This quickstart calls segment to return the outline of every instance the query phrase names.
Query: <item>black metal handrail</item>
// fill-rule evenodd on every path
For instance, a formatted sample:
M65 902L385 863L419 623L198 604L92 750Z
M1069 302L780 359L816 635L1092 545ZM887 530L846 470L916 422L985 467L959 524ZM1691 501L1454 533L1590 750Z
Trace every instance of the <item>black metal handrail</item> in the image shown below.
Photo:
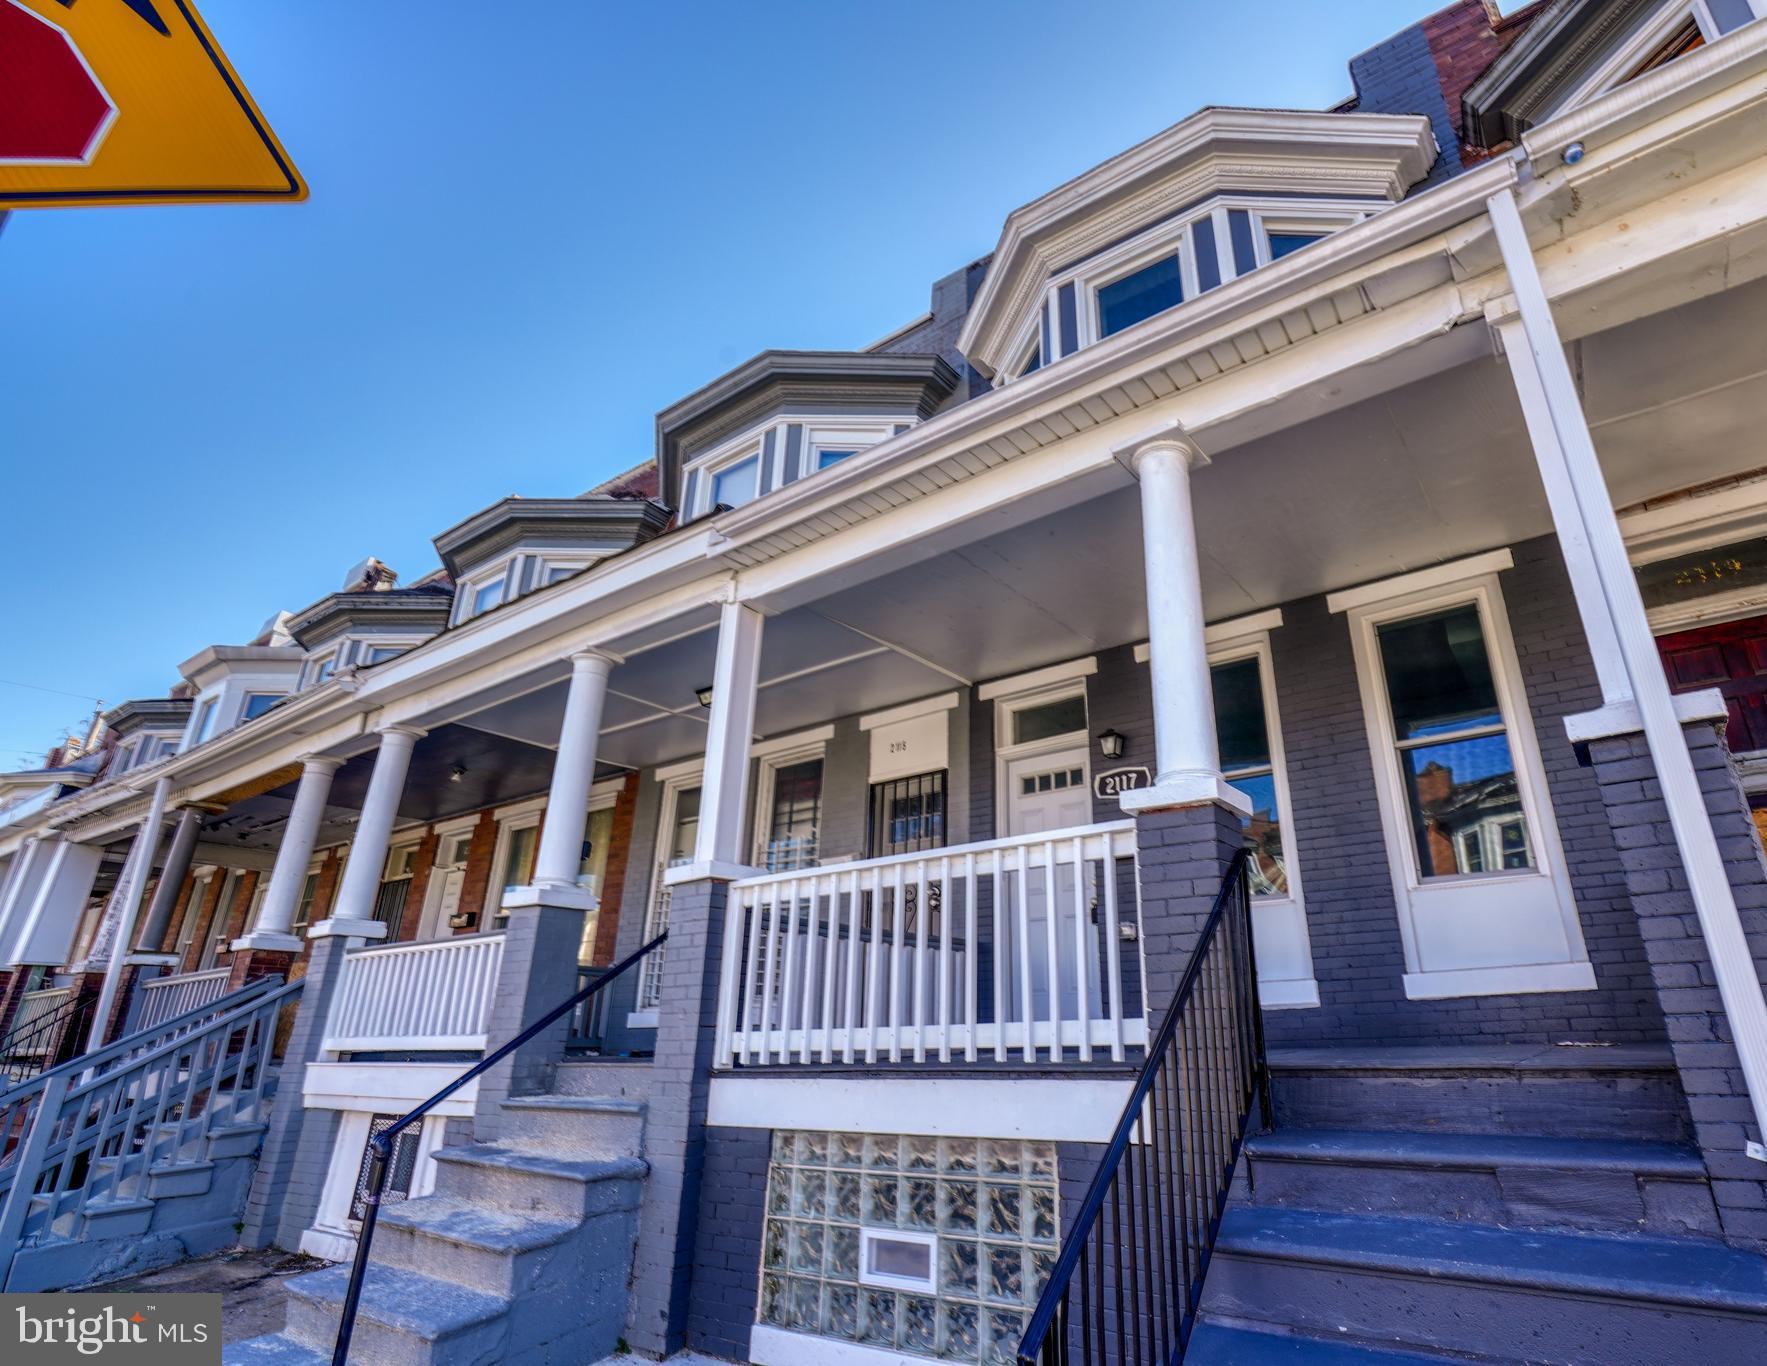
M398 1135L464 1086L616 980L668 938L667 930L596 978L426 1100L371 1137L368 1142L369 1158L368 1188L363 1197L364 1212L334 1347L333 1366L345 1366L378 1214L390 1168L391 1153Z
M1273 1123L1252 935L1247 852L1241 849L1229 866L1174 996L1020 1343L1019 1366L1064 1366L1075 1358L1086 1363L1172 1363L1181 1361L1195 1321L1204 1279L1254 1102L1259 1104L1265 1129ZM1071 1312L1077 1275L1079 1308L1077 1323Z
M79 1041L90 1024L98 999L90 995L73 995L47 1013L16 1028L0 1041L0 1091L27 1080L54 1066L80 1054Z

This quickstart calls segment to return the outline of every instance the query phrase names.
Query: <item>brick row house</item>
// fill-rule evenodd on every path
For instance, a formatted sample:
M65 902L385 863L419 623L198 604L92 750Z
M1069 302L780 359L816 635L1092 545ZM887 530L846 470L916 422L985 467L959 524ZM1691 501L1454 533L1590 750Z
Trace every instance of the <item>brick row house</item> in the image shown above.
M1553 0L1511 12L1462 0L1351 60L1355 96L1329 111L1207 108L1010 213L992 253L934 283L926 313L863 351L766 351L657 414L653 459L583 496L506 498L436 537L441 569L404 585L374 560L313 606L185 662L174 694L113 709L97 759L0 777L0 1020L88 996L87 1043L271 977L303 981L238 1216L244 1243L298 1248L341 1264L294 1281L285 1333L228 1348L231 1361L328 1359L361 1223L369 1137L619 963L604 989L402 1132L354 1327L353 1360L595 1360L618 1343L771 1364L1015 1360L1040 1298L1120 1161L1153 1163L1152 1200L1169 1199L1151 1113L1124 1112L1196 974L1220 889L1243 877L1271 1114L1242 1113L1194 1285L1144 1242L1145 1293L1107 1332L1059 1321L1086 1360L1751 1360L1767 1353L1767 872L1755 818L1767 799L1767 39L1759 0ZM46 1226L15 1251L10 1288L43 1288L73 1231ZM196 1251L168 1235L140 1259Z

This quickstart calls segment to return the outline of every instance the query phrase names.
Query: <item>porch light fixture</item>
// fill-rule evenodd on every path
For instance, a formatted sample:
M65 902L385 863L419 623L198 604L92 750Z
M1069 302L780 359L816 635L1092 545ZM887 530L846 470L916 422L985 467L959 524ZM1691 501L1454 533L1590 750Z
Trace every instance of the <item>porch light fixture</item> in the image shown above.
M464 764L456 762L451 768L449 774L449 781L456 783L460 782L466 775L468 771Z
M1109 759L1118 759L1124 755L1126 748L1126 738L1112 728L1098 734L1097 739L1102 757Z
M696 698L702 707L709 708L712 703L714 689L712 685L704 685L695 689Z

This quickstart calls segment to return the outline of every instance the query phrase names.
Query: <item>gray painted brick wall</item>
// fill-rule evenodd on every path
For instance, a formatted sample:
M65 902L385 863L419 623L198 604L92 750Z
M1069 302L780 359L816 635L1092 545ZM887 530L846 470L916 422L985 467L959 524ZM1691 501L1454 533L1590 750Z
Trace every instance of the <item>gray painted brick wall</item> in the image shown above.
M703 880L675 887L672 896L655 1054L652 1061L644 1154L652 1167L646 1184L634 1270L629 1339L635 1348L660 1357L681 1349L686 1337L707 1138L706 1119L711 1064L714 1056L717 984L728 884Z
M756 1319L771 1133L763 1129L716 1128L707 1130L693 1271L693 1288L687 1331L689 1345L696 1350L739 1361L748 1360L750 1333Z
M336 935L313 940L295 1019L284 1050L272 1109L242 1221L241 1245L256 1248L272 1245L293 1250L317 1213L341 1118L337 1111L304 1108L303 1087L306 1065L319 1057L332 1000L341 976L343 956L350 941Z
M1588 754L1615 837L1662 1007L1698 1146L1705 1161L1724 1233L1732 1241L1767 1248L1767 1165L1746 1156L1745 1142L1759 1139L1735 1048L1649 750L1642 733L1591 742ZM1767 983L1767 870L1743 789L1718 724L1694 723L1684 729L1753 956L1757 980Z
M1405 963L1347 622L1318 597L1284 605L1284 624L1270 636L1286 751L1297 849L1321 1004L1319 1009L1268 1012L1267 1027L1272 1044L1502 1041L1658 1041L1664 1033L1615 848L1592 774L1579 766L1563 730L1563 716L1599 705L1600 697L1555 539L1545 538L1513 547L1516 567L1501 577L1523 679L1597 986L1595 991L1410 1001L1403 993Z

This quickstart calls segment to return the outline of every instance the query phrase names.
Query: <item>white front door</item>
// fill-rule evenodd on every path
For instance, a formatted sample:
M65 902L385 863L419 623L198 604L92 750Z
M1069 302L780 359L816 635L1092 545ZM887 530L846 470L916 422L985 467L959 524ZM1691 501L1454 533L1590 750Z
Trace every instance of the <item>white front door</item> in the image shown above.
M449 933L449 921L458 911L464 885L466 864L471 842L470 833L443 836L440 840L435 863L429 880L418 938L425 941L443 937Z
M1576 912L1537 743L1495 573L1461 583L1355 608L1350 615L1407 962L1405 992L1415 998L1594 988L1594 981Z
M1014 938L1022 926L1028 948L1030 1001L1034 1021L1046 1022L1050 1017L1051 909L1054 905L1054 965L1059 978L1058 1002L1063 1020L1072 1018L1079 1008L1074 947L1076 940L1075 874L1071 863L1057 865L1053 889L1038 854L1033 850L1026 873L1023 916L1008 915L1002 947L1008 954L1011 1008L1006 1018L1021 1018L1021 965L1025 960ZM1004 763L1006 834L1028 835L1089 825L1092 821L1087 748L1078 744L1070 748L1009 758ZM1098 968L1095 953L1088 963L1088 1001L1100 1002Z

